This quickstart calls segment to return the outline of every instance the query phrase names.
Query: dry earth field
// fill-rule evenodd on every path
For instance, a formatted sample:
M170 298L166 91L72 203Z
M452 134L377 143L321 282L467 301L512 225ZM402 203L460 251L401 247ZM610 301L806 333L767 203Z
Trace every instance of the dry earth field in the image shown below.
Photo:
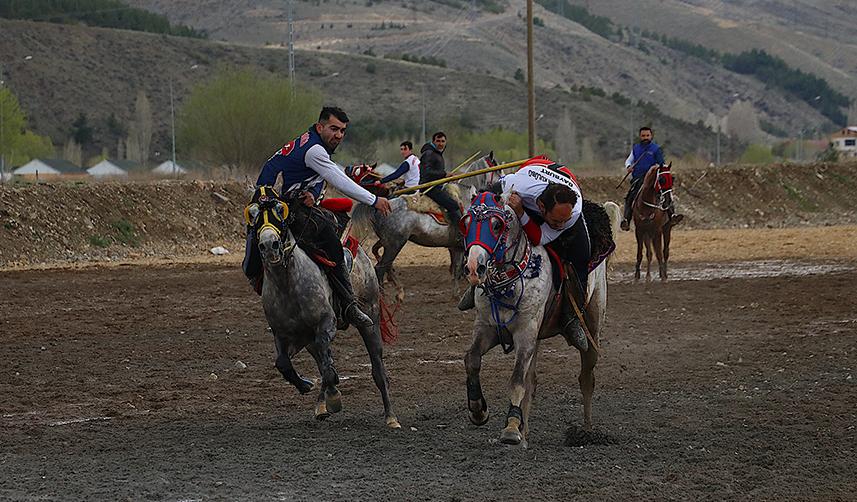
M753 245L722 252L749 234L747 230L676 231L677 258L671 283L646 285L629 282L628 241L624 237L613 269L603 355L598 366L594 418L606 444L565 445L568 433L581 423L577 354L558 339L543 342L539 365L539 383L528 449L497 445L512 360L495 350L486 357L482 380L494 417L478 429L466 420L462 354L468 344L472 314L458 313L446 271L423 253L410 252L400 268L407 292L398 342L385 350L401 431L384 429L380 400L370 378L365 353L353 331L341 333L334 346L346 409L322 424L312 418L313 397L299 396L273 369L274 348L257 297L249 291L234 257L169 265L142 263L0 271L0 360L0 498L15 500L432 500L572 499L649 500L726 499L849 500L855 491L857 334L857 263L854 227L769 230ZM311 359L302 353L295 364L307 375L313 375ZM798 241L802 247L791 255L772 243Z

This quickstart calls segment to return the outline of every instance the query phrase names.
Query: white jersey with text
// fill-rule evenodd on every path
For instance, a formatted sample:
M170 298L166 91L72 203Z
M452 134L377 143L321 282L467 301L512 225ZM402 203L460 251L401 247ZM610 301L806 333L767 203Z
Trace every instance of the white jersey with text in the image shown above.
M570 171L564 166L549 168L553 163L545 158L546 163L538 162L528 163L515 173L502 177L501 181L504 194L514 192L519 195L525 208L531 211L541 214L537 203L537 199L551 183L564 184L577 194L577 200L573 208L571 217L558 230L545 223L539 225L525 212L521 218L521 222L531 241L540 245L545 245L553 241L577 222L581 215L583 204L583 198L580 190Z

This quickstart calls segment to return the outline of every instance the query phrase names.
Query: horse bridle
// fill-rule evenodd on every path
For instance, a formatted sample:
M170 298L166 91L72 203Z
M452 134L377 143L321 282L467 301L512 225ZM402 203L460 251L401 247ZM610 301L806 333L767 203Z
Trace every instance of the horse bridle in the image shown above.
M290 215L289 205L280 199L273 188L264 186L258 188L259 198L244 208L244 215L246 224L255 230L257 241L263 230L268 229L276 233L278 237L278 241L281 245L280 254L280 260L285 267L287 265L296 245L296 240L285 246L283 238L288 232L287 226Z

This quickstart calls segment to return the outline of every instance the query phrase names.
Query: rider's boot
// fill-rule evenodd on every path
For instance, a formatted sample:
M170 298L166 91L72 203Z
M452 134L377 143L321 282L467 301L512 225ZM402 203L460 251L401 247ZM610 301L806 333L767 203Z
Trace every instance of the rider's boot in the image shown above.
M475 308L475 290L476 286L470 285L467 289L461 298L458 304L458 309L461 311L466 311Z
M563 316L563 334L566 340L569 344L574 346L582 352L588 351L589 347L589 343L584 330L580 322L575 313L571 312L566 312Z
M450 227L454 233L456 237L457 242L461 248L464 244L464 237L459 230L459 222L462 217L462 212L458 207L453 210L448 210L447 213L448 223Z
M624 205L623 212L623 219L620 224L621 230L626 231L630 231L630 222L632 210L631 204L626 200Z
M573 267L567 264L568 277L562 287L565 298L563 305L562 315L561 319L562 333L568 343L576 347L582 352L586 352L589 348L589 343L587 337L577 313L570 303L568 296L573 296L575 302L582 316L584 314L583 305L583 296L582 291L585 291L585 286L580 284L573 272ZM568 294L571 289L571 295Z
M681 214L676 214L674 206L670 206L668 210L669 220L669 224L671 227L679 224L683 220L684 216Z
M368 327L374 324L371 318L364 313L360 308L354 296L352 287L344 261L329 269L330 282L335 292L339 297L342 303L344 317L349 323L357 327Z

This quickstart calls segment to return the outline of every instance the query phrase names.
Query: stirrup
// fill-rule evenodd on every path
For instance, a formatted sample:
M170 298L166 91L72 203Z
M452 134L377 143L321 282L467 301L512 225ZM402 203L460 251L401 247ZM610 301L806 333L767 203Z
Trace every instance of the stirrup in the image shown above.
M630 229L630 221L628 220L623 219L620 224L620 226L621 230L625 231L629 231Z
M673 226L678 225L683 220L684 216L685 215L679 214L674 214L670 219L670 225Z
M475 308L475 286L470 285L467 289L462 296L458 304L458 309L461 311L466 311Z
M374 325L374 321L360 309L356 301L344 309L344 316L347 321L356 327L370 327Z

